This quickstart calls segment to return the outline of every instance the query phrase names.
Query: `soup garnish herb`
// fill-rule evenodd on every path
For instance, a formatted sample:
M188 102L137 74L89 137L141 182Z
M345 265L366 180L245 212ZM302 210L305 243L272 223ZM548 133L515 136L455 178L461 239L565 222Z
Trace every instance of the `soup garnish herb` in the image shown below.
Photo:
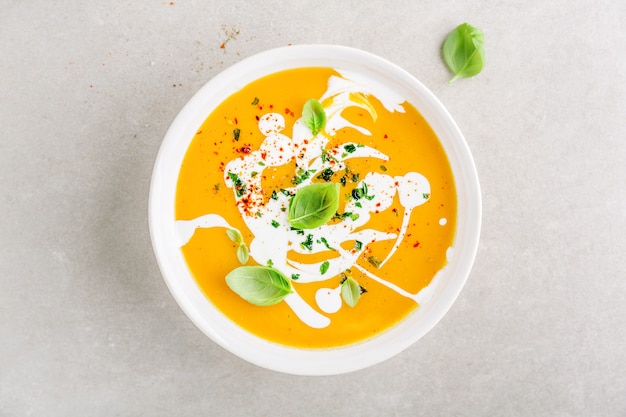
M356 305L361 296L362 290L356 280L349 276L346 277L341 284L341 296L344 301L348 306L353 307Z
M249 251L244 241L243 242L243 237L240 232L236 229L227 229L226 233L230 240L234 242L237 246L237 258L241 264L246 264L249 259Z
M303 108L302 115L302 119L305 124L311 131L314 136L318 134L325 126L326 122L326 116L325 111L321 104L318 100L314 99L309 99L305 104Z
M249 251L246 245L245 244L241 244L237 249L237 257L240 263L244 265L248 262L249 258Z
M320 272L322 275L326 273L328 271L329 265L330 265L328 261L324 261L320 266Z
M231 289L241 297L252 304L260 306L268 306L276 304L282 301L288 294L292 293L291 282L279 270L266 266L241 266L230 272L226 277L226 283Z
M314 229L327 223L335 214L339 205L339 184L333 183L314 183L301 188L289 202L288 220L291 226L300 229Z
M454 76L449 82L451 83L460 78L467 78L472 77L480 73L483 68L485 59L484 42L484 34L482 30L474 27L465 22L454 29L447 37L443 45L443 57L449 69L453 72Z

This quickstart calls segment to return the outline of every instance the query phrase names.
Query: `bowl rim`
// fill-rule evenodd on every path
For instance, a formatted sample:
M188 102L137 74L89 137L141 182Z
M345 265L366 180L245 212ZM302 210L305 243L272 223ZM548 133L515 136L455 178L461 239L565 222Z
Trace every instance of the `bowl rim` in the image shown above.
M385 59L369 52L347 46L319 44L285 46L264 51L244 59L225 69L202 86L179 112L167 131L156 157L150 185L148 216L150 235L156 259L163 278L174 299L189 318L204 334L231 353L251 363L270 370L297 375L333 375L356 371L377 364L398 354L416 342L433 328L451 307L468 279L478 248L482 216L481 192L477 172L469 147L456 123L448 111L431 91L407 71ZM280 345L250 334L225 317L204 295L188 270L180 249L174 243L174 207L176 184L182 160L198 128L214 108L230 95L256 79L277 71L300 67L325 67L357 69L371 76L383 79L390 86L403 92L431 126L443 146L451 166L457 192L457 218L453 252L432 294L439 302L422 304L399 323L377 336L355 344L330 349L305 349Z

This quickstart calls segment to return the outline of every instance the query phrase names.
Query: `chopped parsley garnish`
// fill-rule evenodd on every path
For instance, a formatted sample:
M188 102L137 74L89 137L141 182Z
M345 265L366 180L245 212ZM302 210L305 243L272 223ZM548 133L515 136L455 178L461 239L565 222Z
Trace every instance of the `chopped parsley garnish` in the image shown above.
M380 169L385 172L387 171L387 169L385 165L380 165Z
M344 186L346 186L348 181L355 182L355 183L359 181L360 174L356 173L352 173L349 167L345 167L345 173L340 179L340 183Z
M253 106L258 104L259 102L259 98L257 97L255 97L251 104L252 106L253 104Z
M334 171L330 168L325 168L317 177L318 179L322 179L325 181L329 182L334 174Z
M323 243L325 247L330 250L334 251L337 249L332 248L327 241L327 239L323 237L320 238L322 245Z
M304 249L312 250L313 242L313 236L312 234L308 234L305 241L300 243L301 247L306 248Z
M361 187L354 188L352 191L351 195L354 200L358 200L362 198L366 198L367 200L371 200L376 196L370 195L368 195L368 189L367 184L363 182Z
M280 225L280 223L278 221L274 220L273 221L272 219L271 224L274 228L278 228Z
M329 267L329 261L324 261L320 266L320 273L323 274L327 272Z
M231 172L228 172L228 177L230 178L233 183L234 187L237 197L241 197L246 193L247 189L247 188L244 182L235 174Z
M292 281L293 279L294 281L299 279L300 275L301 274L292 274L291 277Z
M380 268L382 262L376 257L374 256L369 256L367 259L369 263L376 267L376 268Z
M293 177L291 181L293 185L297 185L310 178L312 174L313 174L317 171L315 170L298 170L298 175Z
M276 190L273 190L270 198L274 200L278 200L278 196Z
M360 216L358 213L346 212L342 213L335 213L334 218L342 220L346 218L349 218L354 221L358 219Z
M352 153L356 151L356 146L353 144L348 144L344 146L344 148L348 153Z
M240 137L240 130L239 128L235 128L232 132L232 135L235 141L238 141Z
M324 149L322 149L322 153L321 158L322 162L324 163L328 161L333 161L337 163L339 163L339 162L336 158L331 155L330 155L328 151Z
M361 241L355 240L354 249L358 251L360 251L362 249L363 245Z

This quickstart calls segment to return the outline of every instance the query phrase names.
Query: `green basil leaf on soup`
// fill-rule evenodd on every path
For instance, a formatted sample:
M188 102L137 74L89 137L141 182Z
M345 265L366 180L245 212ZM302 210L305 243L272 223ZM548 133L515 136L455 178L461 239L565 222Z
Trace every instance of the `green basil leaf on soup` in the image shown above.
M360 298L361 294L361 289L357 281L350 277L348 277L342 282L340 292L341 292L341 296L344 301L348 306L353 307L355 306Z
M237 249L237 257L239 261L241 264L245 264L248 262L249 258L249 251L246 245L245 244L241 244Z
M485 60L484 39L484 34L482 30L474 27L465 22L457 27L449 34L444 42L442 51L444 60L454 76L449 82L452 82L459 78L468 78L477 75L483 68Z
M244 242L243 241L243 237L239 231L240 230L234 229L228 229L227 228L226 233L230 240L239 245Z
M273 268L265 266L241 266L230 272L226 277L226 283L233 291L245 300L255 305L262 306L268 306L276 304L283 300L286 296L292 292L291 283L281 272Z
M319 101L315 99L309 99L305 104L303 108L302 115L302 119L305 124L311 131L314 136L318 134L325 126L326 122L326 115L325 111L323 107Z
M298 229L311 229L316 228L325 224L334 216L338 209L340 197L340 188L339 184L333 183L314 183L301 188L290 201L288 212L288 220L291 226Z

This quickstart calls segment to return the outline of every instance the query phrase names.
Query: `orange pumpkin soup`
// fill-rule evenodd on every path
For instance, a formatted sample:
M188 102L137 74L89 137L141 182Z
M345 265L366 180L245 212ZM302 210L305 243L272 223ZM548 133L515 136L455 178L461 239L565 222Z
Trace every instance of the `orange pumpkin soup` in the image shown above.
M176 225L185 231L181 249L190 271L207 298L231 320L258 337L284 345L308 348L337 347L362 341L387 330L419 306L417 296L446 264L446 252L453 245L456 217L456 192L451 169L442 146L424 118L400 94L357 73L325 68L302 68L275 73L252 82L223 101L203 122L187 151L179 174L176 198ZM321 224L307 227L313 217Z

